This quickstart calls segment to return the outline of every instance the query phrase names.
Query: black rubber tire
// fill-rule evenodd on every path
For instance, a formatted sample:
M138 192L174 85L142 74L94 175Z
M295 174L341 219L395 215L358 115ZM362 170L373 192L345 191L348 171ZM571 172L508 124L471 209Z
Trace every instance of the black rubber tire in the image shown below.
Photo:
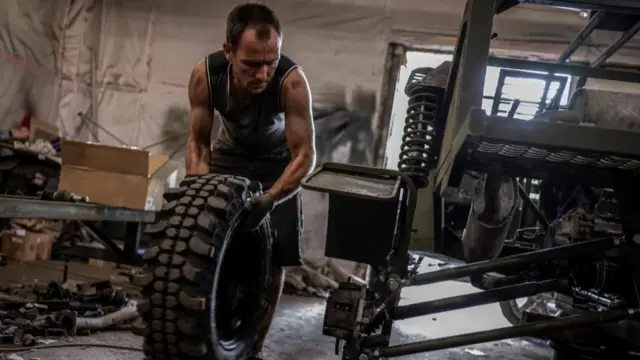
M572 354L565 351L565 352L554 350L551 356L551 360L563 360L576 359L577 357Z
M541 302L546 303L551 301L555 301L553 293L541 293L527 298L526 302L521 306L518 305L516 299L500 302L500 306L503 316L513 325L520 325L522 318L522 309L528 309L528 311L534 311L544 315L555 316L559 315L548 312L548 307L541 311L540 308L536 308L534 305Z
M503 301L499 303L500 308L503 315L511 325L520 325L522 318L522 313L520 309L528 307L532 301L532 299L528 298L524 306L520 307L515 299L513 300Z
M167 201L160 212L155 223L147 227L145 233L149 238L150 246L145 253L145 272L134 279L134 283L142 287L143 300L137 306L144 322L133 329L134 333L145 337L144 350L147 359L158 360L178 359L183 360L226 360L245 359L255 339L257 326L263 315L266 292L271 273L271 236L269 219L265 220L259 229L253 232L245 232L237 229L237 215L241 212L247 198L260 191L244 178L213 174L188 177L181 183L181 188L167 190L164 197ZM245 271L253 271L251 276L256 285L244 298L252 302L251 324L247 330L224 344L216 328L216 293L224 264L231 265L240 264ZM257 266L248 270L243 258L234 258L232 263L227 263L231 246L235 244L260 247L249 252L259 257Z

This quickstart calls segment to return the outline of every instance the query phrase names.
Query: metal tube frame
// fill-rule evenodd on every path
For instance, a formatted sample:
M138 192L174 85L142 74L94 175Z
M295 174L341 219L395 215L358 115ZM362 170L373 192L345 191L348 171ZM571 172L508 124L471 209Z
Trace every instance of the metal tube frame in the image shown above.
M633 0L516 0L522 3L528 3L548 5L581 9L586 10L601 10L626 14L640 14L640 2Z
M509 338L537 335L541 335L555 331L571 328L583 327L601 324L638 317L640 309L628 308L630 309L621 309L599 312L587 313L550 320L500 328L492 330L475 332L471 333L393 346L388 347L381 350L377 358L388 358L420 353L446 349L462 346L501 340Z
M598 58L591 63L590 67L596 68L602 65L610 58L621 48L635 36L640 30L640 21L637 22L610 45L598 56Z
M443 105L446 110L442 115L448 124L438 123L441 136L437 141L437 148L440 152L437 184L447 184L452 163L445 164L448 153L443 153L442 145L453 145L450 153L457 154L456 144L451 144L456 133L468 130L460 128L472 107L477 107L482 98L483 79L488 65L510 68L566 74L581 77L587 77L640 83L640 73L604 69L564 63L597 26L604 16L603 11L620 10L621 6L632 6L630 1L624 0L606 3L601 1L581 1L586 8L600 10L573 40L555 63L489 57L489 39L491 35L494 14L486 8L496 8L485 1L468 0L454 54L453 64ZM578 326L595 325L624 319L637 318L639 309L632 308L585 314L529 324L383 348L366 358L394 357L521 336L541 335L547 332ZM553 261L559 259L590 257L614 248L623 248L623 239L605 239L535 251L418 275L409 280L406 286L429 284L474 275L523 267L543 261ZM453 297L404 306L397 306L397 302L387 304L393 318L399 319L419 316L522 297L566 288L566 283L550 280L538 283L521 284L488 290L481 293ZM629 12L640 14L640 3L635 3ZM387 344L384 332L380 343ZM392 321L388 320L384 327L389 328ZM566 0L575 7L577 2ZM548 226L546 221L542 221L542 227Z
M139 266L143 265L143 259L138 253L142 231L142 223L127 223L124 238L124 245L121 249L113 240L106 236L92 222L77 222L90 237L94 241L102 245L102 248L91 244L75 244L71 247L60 246L56 252L59 255L102 260L126 265Z
M629 250L629 245L620 238L594 240L500 258L493 260L462 265L455 267L417 275L404 282L403 286L418 286L436 283L473 275L483 274L511 269L524 269L535 263L584 259L599 255L613 249L617 251L635 251L633 247ZM579 325L594 325L612 321L636 317L638 309L619 309L605 312L587 313L542 322L466 334L388 347L384 346L367 359L374 359L380 356L387 358L413 354L522 336L533 336L542 334L547 331L564 329ZM536 295L541 293L552 292L570 293L571 285L564 280L550 279L537 282L531 282L499 287L477 293L467 294L402 306L398 306L396 299L402 288L395 289L377 314L388 313L389 317L383 324L383 329L390 330L394 320L405 319ZM388 344L389 331L383 331L381 334L363 338L361 344L366 354L368 350L367 344L372 344L369 348L375 348L381 344ZM377 317L373 315L372 321L376 321Z
M538 282L532 282L507 286L486 290L480 292L444 298L435 300L416 303L408 305L398 306L392 311L392 316L393 320L400 320L471 307L537 295L541 293L561 291L567 289L566 284L555 279Z
M475 89L477 78L466 76L472 71L483 76L486 72L486 66L494 66L514 69L540 71L549 74L566 74L578 78L584 83L587 78L603 79L634 83L640 83L640 72L608 69L581 64L565 63L575 51L601 23L607 12L640 14L640 4L633 1L621 0L616 2L589 0L567 1L575 7L598 11L574 38L555 62L546 62L504 58L489 56L489 41L478 41L492 34L493 17L497 15L492 12L474 7L475 0L468 0L453 57L442 113L438 117L434 147L439 154L438 165L435 182L442 192L448 183L450 178L459 179L461 166L454 166L461 145L456 134L467 133L467 125L464 120L472 107L480 107L471 103L482 99L482 93L472 93L469 89ZM636 33L637 24L624 34L602 54L602 58L606 59L630 39L630 35ZM559 1L531 1L523 0L515 3L534 3L546 5L559 5ZM447 249L439 235L436 239L436 251ZM459 101L459 96L464 96L467 101ZM482 3L489 9L492 4ZM443 233L436 228L436 234ZM443 214L434 215L441 218ZM507 7L518 6L512 4ZM435 196L439 195L437 190Z
M389 334L393 321L504 301L550 292L571 293L571 286L566 280L550 279L537 282L532 282L503 286L475 293L445 298L402 306L398 306L397 301L401 288L395 290L373 316L371 321L375 322L381 313L389 313L389 318L383 322L383 329L388 329L380 334L363 338L361 343L366 353L367 349L366 344L388 344ZM594 240L500 258L493 260L474 263L417 275L404 282L403 286L417 286L431 284L463 277L515 269L524 269L535 263L584 259L599 255L610 250L627 251L629 245L620 238ZM383 346L378 355L386 358L413 354L522 336L533 336L552 330L559 330L578 325L594 325L637 316L637 310L630 309L593 313L587 313L543 322L479 332L387 347ZM374 355L371 359L379 358Z
M556 61L558 63L563 63L570 59L571 55L579 48L600 24L604 18L606 14L604 11L598 11L580 31L574 38L561 54Z

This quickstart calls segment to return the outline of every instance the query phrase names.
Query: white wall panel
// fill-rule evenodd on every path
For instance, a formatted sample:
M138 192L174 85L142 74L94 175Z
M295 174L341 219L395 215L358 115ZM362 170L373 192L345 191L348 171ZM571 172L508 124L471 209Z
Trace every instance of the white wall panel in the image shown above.
M142 95L136 92L126 92L115 89L105 89L100 95L100 102L97 115L100 123L104 128L98 130L99 142L111 145L138 145L141 131L146 131L146 126L140 122L140 99Z

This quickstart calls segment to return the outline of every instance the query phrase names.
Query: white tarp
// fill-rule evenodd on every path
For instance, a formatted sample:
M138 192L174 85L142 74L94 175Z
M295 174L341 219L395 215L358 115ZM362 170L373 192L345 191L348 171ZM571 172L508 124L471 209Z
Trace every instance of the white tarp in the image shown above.
M45 118L56 109L55 86L56 82L55 75L57 69L56 60L56 40L60 34L58 26L60 16L65 13L64 2L39 0L32 1L7 0L0 2L0 129L6 130L23 118L29 106L39 118Z
M103 2L101 10L101 31L99 36L98 85L98 103L97 122L114 134L116 138L98 130L99 141L118 143L118 139L129 144L143 147L157 142L163 138L162 123L168 119L167 108L186 108L186 83L192 66L208 53L219 49L224 39L225 17L236 1L217 1L191 0L187 7L174 0L143 0L135 1L114 0ZM284 52L300 63L308 76L315 96L320 97L324 90L341 86L349 90L356 86L375 91L380 87L386 43L391 40L401 40L423 45L452 45L455 38L464 1L458 0L447 2L409 0L395 1L349 1L265 0L279 15L284 26ZM517 50L526 44L540 52L558 53L586 21L576 12L547 8L524 7L511 10L507 15L498 18L496 29L502 46ZM614 34L599 32L579 56L601 47L614 39ZM154 151L170 151L170 147L157 146Z
M66 135L112 143L146 146L163 139L162 123L167 119L167 108L184 109L186 104L185 85L192 66L209 52L219 49L224 39L225 16L238 1L189 0L187 4L174 0L140 0L28 1L8 0L0 4L0 79L3 85L0 101L3 128L20 119L26 102L32 103L38 117L59 123ZM285 28L284 51L302 65L310 81L314 95L319 101L323 93L339 86L350 90L356 86L379 91L386 43L391 40L405 41L421 46L435 48L453 46L465 0L263 0L277 11ZM498 17L495 30L499 34L494 46L512 51L532 49L541 54L557 54L586 21L578 12L544 7L519 6ZM598 31L578 55L592 58L615 38L616 34ZM638 57L636 41L618 59L628 63ZM93 125L81 126L83 118L94 119L104 131ZM150 150L171 151L160 146Z

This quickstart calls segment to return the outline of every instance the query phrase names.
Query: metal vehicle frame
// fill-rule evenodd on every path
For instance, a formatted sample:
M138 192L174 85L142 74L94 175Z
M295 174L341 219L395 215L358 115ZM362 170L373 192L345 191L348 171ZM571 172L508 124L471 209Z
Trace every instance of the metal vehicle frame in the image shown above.
M625 235L619 238L599 239L524 253L422 274L410 268L410 243L417 191L412 179L403 172L331 163L326 163L305 179L303 188L329 194L329 213L326 255L369 264L370 271L364 284L355 280L342 284L331 295L327 303L323 333L336 338L336 354L342 351L342 358L363 360L394 357L521 336L535 336L561 341L558 330L636 319L640 313L640 269L636 262L640 250L635 238L640 232L637 216L640 193L633 184L638 178L640 155L640 133L558 123L515 121L506 117L488 116L481 109L485 73L487 65L573 75L582 79L595 78L640 83L640 73L600 68L605 61L640 30L638 19L591 65L566 64L567 60L606 16L640 15L640 2L629 0L602 1L564 1L468 0L441 109L435 123L435 149L438 154L435 181L431 189L435 192L434 223L441 225L443 215L437 203L447 188L457 186L464 170L484 172L497 168L507 176L567 180L587 178L595 185L615 188L619 198L622 225ZM478 280L490 272L509 273L543 262L562 272L569 269L569 262L589 261L608 252L616 252L633 264L631 286L636 294L623 308L550 319L499 329L393 346L389 346L392 321L396 320L530 296L541 293L566 289L570 285L559 278L515 284L494 284L482 292L398 307L399 293L403 287L429 284L464 277ZM591 20L575 38L555 63L489 57L494 15L521 3L575 7L594 11ZM536 157L511 154L485 150L495 145L542 149L544 155ZM449 248L442 238L443 226L436 226L435 253ZM608 356L626 356L626 351L608 348ZM552 155L563 155L564 161L553 161ZM578 155L589 161L576 161ZM527 206L537 211L530 201Z

